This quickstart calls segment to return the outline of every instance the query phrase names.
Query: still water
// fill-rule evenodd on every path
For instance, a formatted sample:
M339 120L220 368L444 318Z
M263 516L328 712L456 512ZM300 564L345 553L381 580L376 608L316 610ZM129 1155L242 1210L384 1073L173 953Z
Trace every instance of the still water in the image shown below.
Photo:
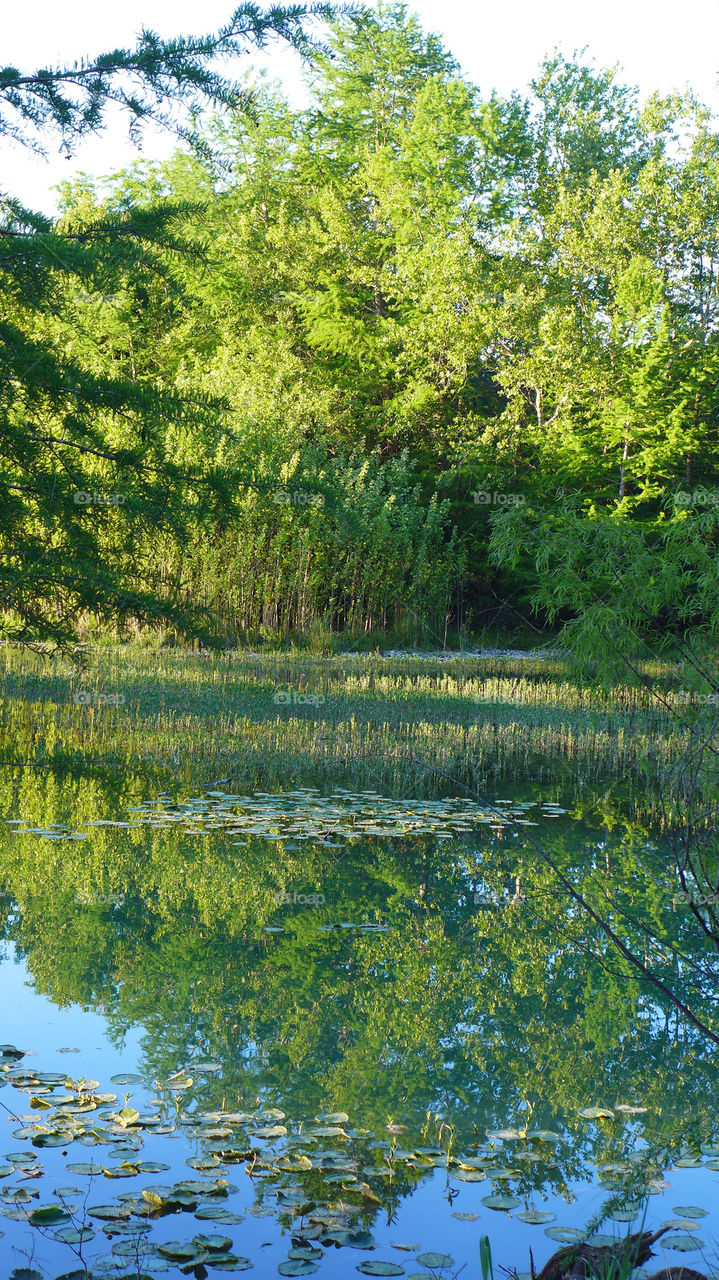
M480 1277L479 1237L489 1235L494 1265L526 1273L587 1227L614 1194L612 1213L593 1230L604 1239L647 1225L674 1224L645 1273L682 1262L709 1274L719 1270L719 1095L713 1046L653 988L635 982L601 931L578 908L540 852L550 849L554 866L663 974L678 962L647 939L646 924L696 963L681 980L695 1014L710 1020L716 999L710 959L687 928L662 842L605 803L579 805L556 789L503 790L488 805L454 796L391 797L347 790L241 794L227 786L157 795L143 778L76 777L26 769L4 777L0 858L2 1022L0 1068L0 1276L75 1276L202 1275L251 1268L261 1276L313 1274L337 1280L368 1274ZM646 1148L662 1139L675 1145L647 1165Z

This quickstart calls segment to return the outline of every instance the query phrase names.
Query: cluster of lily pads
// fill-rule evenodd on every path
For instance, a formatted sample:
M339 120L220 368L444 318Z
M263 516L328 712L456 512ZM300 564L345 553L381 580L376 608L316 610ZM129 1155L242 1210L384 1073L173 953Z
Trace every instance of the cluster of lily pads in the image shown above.
M455 1155L443 1145L398 1147L405 1126L390 1123L381 1141L370 1130L353 1127L344 1111L317 1115L310 1123L289 1121L277 1107L243 1111L192 1109L194 1079L220 1070L219 1063L197 1063L153 1083L152 1110L139 1111L116 1093L101 1091L99 1081L76 1079L62 1071L41 1071L24 1061L26 1052L10 1045L0 1046L0 1082L29 1097L29 1115L2 1104L14 1124L13 1139L30 1145L0 1157L0 1214L70 1248L83 1268L67 1271L62 1278L148 1276L174 1270L201 1278L213 1271L250 1270L254 1260L241 1252L227 1229L241 1225L247 1214L275 1218L292 1242L277 1270L283 1277L314 1274L327 1252L346 1247L370 1255L376 1247L370 1228L377 1209L437 1167L458 1183L490 1182L492 1190L479 1200L486 1209L510 1213L525 1224L544 1227L548 1237L563 1244L586 1238L579 1229L554 1226L555 1214L535 1207L525 1185L524 1202L514 1192L534 1164L552 1164L560 1135L550 1130L506 1129L492 1131L467 1154ZM181 1132L196 1152L185 1161L195 1175L169 1183L144 1180L170 1170L171 1165L142 1157L145 1140ZM663 1247L680 1251L703 1248L696 1225L707 1212L696 1206L678 1205ZM66 1156L72 1145L91 1149L90 1159L71 1159L64 1168L79 1183L53 1188L52 1199L41 1199L49 1180L38 1151L59 1147ZM399 1243L392 1247L409 1252L425 1277L440 1274L454 1263L449 1255ZM254 1185L256 1203L237 1212L232 1203L239 1190L228 1178L232 1166L242 1166ZM173 1240L152 1240L153 1224L171 1214L197 1221ZM405 1275L402 1263L365 1255L354 1266L362 1275ZM619 1186L632 1167L630 1160L601 1166L600 1177L607 1188ZM678 1165L702 1163L719 1169L719 1146L674 1161ZM612 1213L616 1223L631 1223L642 1210L640 1203ZM141 1075L122 1073L111 1077L118 1089L144 1084ZM606 1108L585 1108L579 1115L597 1124L615 1113ZM133 1187L110 1198L105 1188L118 1180ZM13 1280L34 1280L32 1268L16 1268ZM617 1239L609 1235L593 1235L589 1240L597 1245ZM475 1221L480 1213L455 1213L458 1220ZM103 1236L110 1253L94 1255ZM659 1173L647 1190L663 1189ZM634 1114L643 1108L620 1106L616 1110Z
M283 842L289 849L306 840L331 848L341 848L346 841L355 841L365 837L404 838L427 836L449 841L473 830L476 825L484 824L499 829L509 822L526 826L538 825L527 817L528 810L540 809L542 818L558 817L565 811L552 802L502 801L490 806L459 798L435 800L395 800L371 791L353 792L339 787L328 797L309 787L291 791L237 795L214 789L201 796L171 803L167 795L132 808L129 820L97 819L82 823L82 832L65 824L52 824L46 828L29 827L22 819L9 819L17 836L33 835L52 840L87 840L90 827L130 828L147 826L168 829L179 828L192 835L207 835L216 830L242 838L233 843L241 847L250 836Z

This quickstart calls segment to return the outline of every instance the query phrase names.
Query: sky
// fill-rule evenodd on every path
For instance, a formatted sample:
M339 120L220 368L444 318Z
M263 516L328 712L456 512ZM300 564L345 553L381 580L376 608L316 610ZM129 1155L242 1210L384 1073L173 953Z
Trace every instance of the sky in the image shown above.
M409 0L425 28L440 34L468 77L484 92L526 90L543 57L557 48L568 54L585 47L601 66L620 64L624 81L638 86L642 95L690 88L719 115L719 0L590 0L494 0L484 4L471 0ZM95 0L28 0L22 5L0 0L0 66L12 65L25 72L130 45L143 26L164 35L208 33L229 20L234 0L205 0L201 6L194 0L123 0L122 6ZM127 125L115 120L99 137L84 140L71 160L57 153L44 162L9 142L0 142L0 187L29 206L51 214L57 206L53 185L81 171L100 176L119 170L139 155L127 138ZM268 55L249 54L247 61L265 66L284 83L292 100L302 102L300 60L290 51L276 45ZM177 144L168 135L147 132L142 153L153 158L165 158Z

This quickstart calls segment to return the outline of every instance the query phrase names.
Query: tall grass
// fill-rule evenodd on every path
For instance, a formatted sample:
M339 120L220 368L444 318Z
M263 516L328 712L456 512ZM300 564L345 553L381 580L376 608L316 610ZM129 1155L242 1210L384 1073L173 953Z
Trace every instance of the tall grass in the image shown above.
M379 656L229 653L207 658L179 650L150 651L131 647L92 650L84 670L66 659L47 660L34 653L5 647L0 652L5 695L0 712L0 757L6 765L143 768L188 784L230 775L244 786L296 783L301 779L321 786L343 782L388 789L397 794L447 793L456 789L442 774L474 789L498 779L559 782L575 789L618 780L643 814L654 812L665 771L680 761L688 743L688 727L642 688L617 687L605 693L576 684L559 661L474 658L448 664L436 659L385 659Z
M688 741L688 728L640 687L598 691L576 685L558 661L472 658L448 664L436 659L385 659L378 656L228 653L208 658L178 650L98 649L88 655L86 668L6 646L0 653L5 695L0 710L0 758L7 766L148 769L155 778L191 785L231 775L239 787L298 784L367 786L407 795L454 791L453 781L476 789L498 780L556 782L575 790L616 781L645 815L655 812L665 771L681 760Z

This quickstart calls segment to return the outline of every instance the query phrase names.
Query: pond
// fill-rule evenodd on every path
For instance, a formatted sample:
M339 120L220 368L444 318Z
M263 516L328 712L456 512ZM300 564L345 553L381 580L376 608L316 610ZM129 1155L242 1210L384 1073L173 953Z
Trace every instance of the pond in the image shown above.
M79 1276L196 1275L253 1268L260 1276L318 1274L332 1280L375 1274L480 1277L479 1239L489 1236L494 1266L528 1273L587 1228L603 1241L639 1227L672 1224L648 1269L685 1262L709 1275L719 1269L717 1070L712 1045L655 987L634 982L598 927L577 908L540 850L589 901L610 900L627 938L637 939L647 917L691 954L662 841L606 799L589 802L545 785L495 785L487 802L447 793L398 797L346 787L242 792L231 779L205 789L174 785L162 795L141 771L116 775L26 768L3 771L0 888L3 906L0 1191L3 1275ZM694 1013L710 1018L715 995L698 951L685 983ZM664 1141L664 1158L646 1153Z

